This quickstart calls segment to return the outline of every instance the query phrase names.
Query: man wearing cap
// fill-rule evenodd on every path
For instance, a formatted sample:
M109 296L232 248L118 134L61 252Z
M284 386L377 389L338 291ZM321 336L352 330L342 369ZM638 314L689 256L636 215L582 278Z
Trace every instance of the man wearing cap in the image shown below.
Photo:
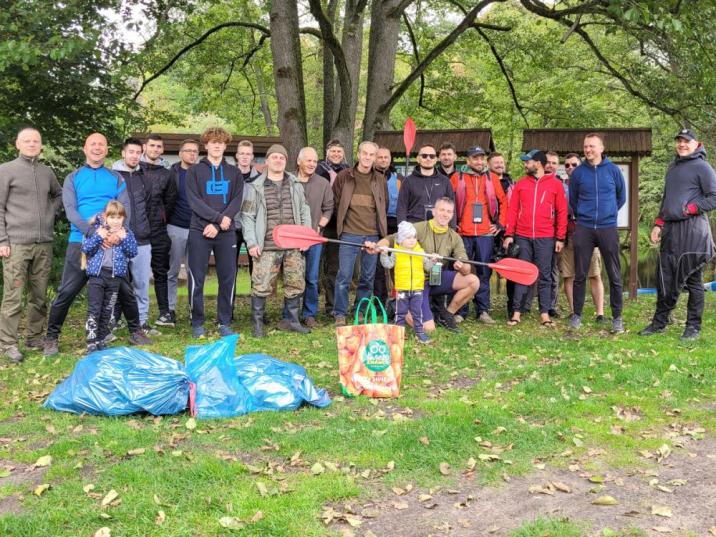
M524 164L526 176L517 182L511 197L503 246L507 248L514 240L520 247L519 258L535 263L539 269L538 292L541 321L542 326L549 327L555 326L549 315L551 304L551 281L553 255L562 250L566 233L567 221L567 204L562 183L552 174L545 174L544 167L547 161L545 153L535 149L520 157ZM513 300L513 316L507 321L511 327L521 322L523 298L529 287L517 284Z
M274 283L282 267L284 275L283 289L285 300L285 309L288 315L288 330L306 334L311 330L300 324L299 317L301 298L305 289L305 261L300 249L281 250L277 247L273 239L274 228L279 225L294 224L312 227L311 211L305 196L303 186L295 176L285 171L287 162L287 151L282 145L273 144L266 153L267 170L245 187L244 198L241 210L241 221L249 255L255 259L252 275L251 308L254 338L265 337L264 318L266 299L272 292Z
M495 238L505 227L507 214L507 199L501 185L499 176L485 169L485 152L480 146L467 149L467 165L460 170L453 173L450 179L455 194L457 218L457 230L463 241L468 259L485 263L492 257ZM483 264L475 268L480 286L474 298L477 320L486 324L496 324L489 314L490 306L490 285L491 269ZM468 314L468 304L460 310L460 317L465 318Z
M454 198L454 192L448 178L440 173L436 168L437 154L435 147L430 144L425 144L419 148L417 159L417 165L413 171L401 184L396 212L397 222L406 221L413 223L430 220L433 215L433 210L436 200L442 197ZM452 221L451 228L456 224Z
M657 297L656 310L650 324L638 333L647 336L664 331L671 311L675 308L682 288L687 287L688 294L686 327L680 339L693 340L699 338L704 305L703 267L716 253L707 213L716 207L716 173L706 160L704 148L691 129L682 129L676 134L675 141L676 157L666 172L665 183L660 210L651 233L652 244L660 244L659 263L657 270Z
M585 159L574 171L570 179L569 204L576 218L576 226L573 238L574 242L575 273L574 292L574 312L570 319L570 329L577 330L581 327L581 317L585 299L586 279L594 248L599 248L609 278L610 288L610 303L612 311L612 333L616 334L625 332L622 316L623 297L622 288L619 240L617 226L617 214L626 201L626 193L625 182L620 169L604 156L604 143L601 135L594 133L585 135L583 148Z

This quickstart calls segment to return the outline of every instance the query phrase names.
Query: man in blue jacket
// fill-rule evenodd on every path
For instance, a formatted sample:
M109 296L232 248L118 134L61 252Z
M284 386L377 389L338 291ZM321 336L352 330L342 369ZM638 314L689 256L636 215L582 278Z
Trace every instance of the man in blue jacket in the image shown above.
M87 161L83 166L69 174L64 180L62 198L67 217L71 224L69 239L65 257L62 280L49 314L47 333L43 348L44 356L52 356L59 352L58 341L60 332L70 307L87 282L87 276L81 265L81 244L83 236L90 230L89 220L98 213L103 212L108 201L115 199L121 202L126 208L128 221L131 217L131 205L123 178L116 172L104 167L104 161L108 152L107 138L99 133L92 133L86 140L83 150ZM130 343L136 345L145 345L151 342L141 330L136 302L131 287L124 278L120 288L120 300L134 306L124 310L130 332ZM115 243L109 242L102 247L110 249Z
M585 136L583 148L585 159L576 169L571 176L569 193L569 204L576 218L576 228L573 236L575 264L574 301L574 312L570 320L570 329L575 330L581 328L581 317L585 299L586 279L594 248L598 247L603 259L610 285L610 303L612 311L612 333L624 333L622 314L623 303L617 220L618 211L626 202L625 182L620 169L604 156L604 141L598 133L590 133Z
M681 129L675 138L675 147L677 155L667 171L660 210L651 233L652 244L660 244L659 263L657 270L657 288L658 292L656 310L650 324L638 333L647 336L664 331L671 311L675 308L681 291L684 286L688 289L687 318L681 340L693 340L699 337L704 306L703 267L716 253L707 213L716 208L716 173L706 160L704 148L691 129Z

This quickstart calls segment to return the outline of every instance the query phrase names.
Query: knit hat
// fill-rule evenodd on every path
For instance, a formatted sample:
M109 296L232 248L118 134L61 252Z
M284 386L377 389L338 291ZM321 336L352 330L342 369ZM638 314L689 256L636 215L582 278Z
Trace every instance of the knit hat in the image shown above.
M276 153L282 154L285 158L289 158L286 150L281 144L274 144L269 147L269 148L266 153L266 158L268 158L271 154Z
M417 235L417 232L413 224L407 221L403 221L399 223L398 228L396 242L401 245L406 239L418 236Z

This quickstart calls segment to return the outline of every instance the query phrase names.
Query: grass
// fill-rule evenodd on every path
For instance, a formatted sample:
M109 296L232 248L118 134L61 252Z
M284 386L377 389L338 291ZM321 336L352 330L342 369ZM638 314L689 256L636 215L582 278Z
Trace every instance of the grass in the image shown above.
M378 487L412 483L417 486L449 485L457 479L457 470L444 477L438 467L444 461L454 469L465 468L468 457L478 458L476 478L487 485L503 476L529 473L536 461L564 467L572 457L584 457L597 471L602 464L627 468L646 464L638 450L654 450L666 442L662 430L671 424L700 425L711 435L716 431L714 411L716 362L714 350L716 300L708 293L702 340L686 346L678 341L679 328L673 326L665 336L647 339L634 335L653 312L653 297L626 304L625 321L631 333L615 338L587 323L579 337L569 337L563 329L541 329L534 314L515 329L504 326L502 313L498 326L488 327L467 321L460 336L438 331L433 346L421 347L407 340L402 395L396 400L344 399L338 396L327 409L305 408L293 413L261 413L225 420L200 421L195 431L185 427L188 416L111 418L60 414L40 407L53 386L69 374L83 349L84 304L74 305L61 338L61 355L50 359L32 353L21 367L0 367L0 460L31 466L40 456L52 455L52 465L33 481L0 483L0 501L20 496L18 512L0 517L0 536L88 536L104 525L115 535L201 536L232 534L220 524L221 517L238 517L244 525L241 535L316 536L332 534L319 517L327 504L376 496ZM334 330L326 323L309 337L275 332L263 341L241 336L239 353L263 352L304 365L316 384L338 394ZM180 327L156 338L152 351L179 359L191 339L185 316L180 312ZM579 535L581 526L576 522L542 519L521 528L513 535ZM248 297L241 298L236 329L249 332ZM122 503L102 508L101 499L113 489ZM640 416L636 422L618 419L619 408ZM41 482L52 486L38 497L32 491ZM478 459L480 454L497 454L501 459L491 462ZM601 457L586 457L593 447L605 450ZM279 302L273 302L270 311L273 320L278 318ZM209 299L206 312L213 314L214 302ZM156 521L159 511L166 517L160 526ZM139 455L128 455L129 450L145 449ZM311 471L320 462L325 472ZM249 289L245 280L238 289ZM263 516L251 521L258 510Z

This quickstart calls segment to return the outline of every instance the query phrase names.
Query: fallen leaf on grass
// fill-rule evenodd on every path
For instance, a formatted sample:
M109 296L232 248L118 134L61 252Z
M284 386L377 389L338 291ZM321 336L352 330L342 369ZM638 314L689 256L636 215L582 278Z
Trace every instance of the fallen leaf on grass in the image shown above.
M48 455L38 458L34 465L36 468L39 467L46 467L51 465L52 461L52 456Z
M427 446L428 445L430 444L430 441L428 437L427 436L423 436L419 438L419 440L422 444Z
M391 489L396 495L400 496L404 495L406 492L405 490L399 487L394 487Z
M567 493L571 493L571 488L567 485L561 482L551 482L554 487L554 488L562 492Z
M476 466L477 462L473 457L470 457L467 462L467 466L468 470L474 470Z
M190 418L186 421L185 425L186 429L191 430L195 430L197 426L197 423L195 418Z
M669 528L664 526L656 526L651 528L654 531L658 533L672 533L672 529Z
M113 489L111 489L105 496L102 500L101 502L101 506L104 507L108 506L110 504L119 497L119 494Z
M589 481L593 483L603 483L605 482L605 478L603 476L599 475L593 475L588 478Z
M111 537L111 532L110 528L106 527L103 527L99 529L93 534L93 537Z
M716 536L716 526L714 526L709 528L709 533L710 533L715 536Z
M407 502L401 501L397 501L392 503L393 508L397 510L404 510L409 508L409 504Z
M321 463L317 462L311 468L311 473L314 475L318 475L324 473L325 469L323 465Z
M554 495L554 491L549 488L549 485L548 487L544 487L540 485L531 485L528 489L529 493L533 494L540 493L538 494Z
M344 517L347 523L352 527L358 527L363 524L363 520L358 516L357 515L345 514Z
M83 486L83 491L86 493L88 493L95 489L95 485L90 483Z
M418 501L423 502L427 501L432 499L432 495L423 493L423 494L418 495Z
M257 481L256 486L261 496L261 497L265 497L269 495L268 490L266 486L263 482Z
M166 519L166 515L164 511L160 510L159 510L155 518L155 522L157 525L161 525L164 523Z
M36 486L33 492L36 496L40 496L50 488L50 484L41 484L37 486Z
M146 449L144 448L138 448L130 450L127 453L127 455L131 456L135 456L140 455L145 453Z
M607 495L601 496L590 502L595 505L608 506L617 505L618 501L614 497Z
M673 516L671 508L667 506L655 504L651 506L651 514L663 517L669 518Z
M239 517L233 517L226 516L219 519L219 525L224 528L229 529L242 529L244 526L244 524Z
M255 523L264 518L263 512L259 510L254 514L250 520L251 523Z
M450 474L450 465L446 462L441 462L439 465L439 470L441 474L446 476Z
M11 475L11 471L7 469L0 469L0 478L3 478L8 477Z

